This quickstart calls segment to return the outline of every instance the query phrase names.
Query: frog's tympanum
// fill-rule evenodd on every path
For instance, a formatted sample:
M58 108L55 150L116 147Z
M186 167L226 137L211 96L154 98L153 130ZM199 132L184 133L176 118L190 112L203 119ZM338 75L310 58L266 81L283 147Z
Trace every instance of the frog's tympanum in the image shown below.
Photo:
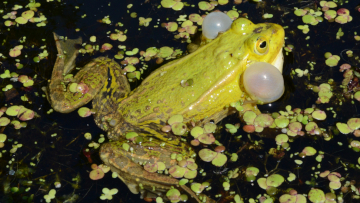
M107 132L111 142L101 145L100 156L104 163L109 166L128 187L133 194L141 193L143 197L163 196L172 187L177 188L191 196L195 201L200 201L197 195L185 185L179 186L179 180L163 173L151 172L144 170L145 163L152 163L163 162L167 168L177 164L177 159L171 159L171 154L181 154L183 159L196 156L191 146L170 132L163 132L161 129L172 115L182 115L186 124L193 120L200 125L211 121L217 123L228 115L236 112L229 104L240 101L245 109L256 109L256 103L269 103L279 98L283 92L283 83L276 98L261 98L269 92L271 96L272 89L264 91L260 88L267 88L268 84L251 89L262 80L269 80L272 70L268 73L266 69L276 67L275 72L281 72L283 59L282 50L284 42L284 30L280 25L268 23L255 24L243 17L234 21L226 32L221 33L216 38L211 40L204 37L200 47L194 52L181 58L170 62L162 66L153 72L135 89L131 91L126 77L122 73L120 65L112 59L101 57L95 59L82 68L74 77L68 74L74 67L74 63L77 53L74 43L81 43L81 39L62 41L54 34L58 53L47 95L54 110L65 113L71 112L92 100L95 122L102 129ZM125 134L129 132L136 132L140 138L135 142L126 140ZM243 73L249 68L254 68L252 72L245 78ZM124 150L123 143L127 143L130 147L129 151ZM183 85L181 81L192 81L187 85ZM257 62L262 68L255 71ZM214 202L210 198L206 198L206 202ZM264 74L260 77L253 77L258 74Z

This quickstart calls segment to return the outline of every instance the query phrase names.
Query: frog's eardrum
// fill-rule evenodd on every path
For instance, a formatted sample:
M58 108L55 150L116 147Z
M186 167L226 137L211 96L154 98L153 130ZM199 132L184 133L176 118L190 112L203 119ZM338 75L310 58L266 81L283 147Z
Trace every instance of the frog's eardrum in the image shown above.
M204 20L202 24L202 28L203 34L206 38L211 39L215 39L218 35L219 32L224 32L231 28L232 21L230 17L224 13L220 12L212 12L205 17Z
M243 81L244 87L246 91L253 100L259 100L265 103L269 103L277 100L283 95L284 91L284 80L282 74L276 67L271 64L264 62L258 62L250 65L245 71L243 77Z

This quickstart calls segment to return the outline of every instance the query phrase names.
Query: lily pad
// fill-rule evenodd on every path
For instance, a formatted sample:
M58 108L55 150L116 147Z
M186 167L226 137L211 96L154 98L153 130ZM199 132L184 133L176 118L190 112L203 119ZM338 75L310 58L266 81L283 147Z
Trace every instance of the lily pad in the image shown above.
M175 22L169 22L164 24L166 29L170 32L175 32L178 28L178 24Z
M28 21L29 20L25 18L21 16L22 17L18 17L15 19L15 23L16 22L20 24L26 24Z
M197 170L186 170L186 173L184 174L184 178L190 179L194 179L197 175Z
M212 123L206 123L204 126L204 131L207 133L214 133L216 129L216 124Z
M353 132L353 128L352 130L347 124L338 122L337 124L336 122L336 126L339 131L343 134L348 134L352 132Z
M325 202L325 195L323 191L319 189L315 188L313 188L309 191L308 196L308 197L310 201L315 203L316 202L320 203L321 202Z
M171 54L175 51L171 48L166 46L162 47L159 49L159 51L158 56L162 58L166 58L170 56L171 56Z
M100 168L95 168L97 169L92 170L89 174L90 179L94 180L98 180L103 178L105 174Z
M212 164L218 167L220 167L224 165L227 161L227 156L223 154L219 153L218 153L216 157L212 160Z
M14 105L12 106L8 108L7 107L6 114L9 116L16 116L20 113L19 112L23 107L24 106L20 106Z
M255 130L255 126L251 125L244 125L243 128L244 131L248 133L253 133Z
M93 113L89 108L85 107L81 107L78 111L79 116L82 117L87 117L91 115Z
M198 183L195 183L191 184L191 190L198 194L202 192L205 188L205 185Z
M173 166L169 169L169 173L175 178L182 178L187 170L186 168L181 167L177 165L174 166Z
M316 119L317 120L325 120L326 118L326 114L325 112L320 110L317 110L312 113L312 117Z
M278 116L280 117L277 117L274 121L277 127L282 128L283 128L287 127L289 123L289 119L287 117L283 116Z
M352 118L350 119L349 119L347 123L348 127L352 129L352 130L356 130L360 128L360 118Z
M9 119L5 117L1 117L0 120L0 126L6 126L10 123L10 119Z
M278 174L274 174L270 175L268 178L267 176L266 182L267 186L277 187L281 185L284 181L284 177Z
M327 66L328 65L330 67L338 66L337 65L339 61L340 59L341 58L337 55L331 55L331 56L327 58L325 62Z
M172 202L176 202L180 201L180 191L174 188L169 190L168 190L166 194L167 198Z
M22 14L22 17L26 19L29 19L33 17L34 15L34 11L30 10L26 11L25 10Z
M199 151L199 156L203 161L208 162L212 161L215 157L217 154L217 153L209 149L203 149Z
M171 125L172 131L175 135L184 135L187 130L187 128L185 124L183 123L175 123Z
M268 127L274 122L274 119L270 116L272 115L265 114L261 114L259 115L255 118L254 123L255 127L259 126L263 128Z
M130 140L134 140L137 136L138 138L138 134L135 132L129 132L128 133L127 132L125 136L126 138L126 139Z
M305 147L302 152L303 153L307 156L312 156L316 154L317 153L316 149L312 148L314 147L307 146L309 147Z
M295 9L294 14L297 16L304 16L307 12L307 10L301 9Z
M327 10L324 14L324 18L328 20L333 19L336 17L337 13L336 11L332 10Z
M237 132L238 128L237 129L234 125L230 124L225 124L225 126L228 130L229 132L233 134Z
M252 125L253 124L255 119L257 116L255 112L251 111L246 111L243 116L244 121L249 125Z
M181 115L173 115L173 116L169 118L168 123L171 125L175 123L179 123L183 122L183 116Z
M215 142L215 138L212 133L206 133L202 134L197 138L201 143L206 144L213 144L211 143Z
M34 111L26 108L22 108L19 113L17 117L20 119L18 120L25 121L33 119L34 115L35 115Z
M190 132L190 134L195 138L196 138L200 135L204 133L204 132L203 128L202 128L198 126L194 127Z
M247 169L246 167L245 175L248 176L252 176L250 175L257 176L259 172L259 169L255 167L248 167Z
M282 145L284 143L288 142L289 139L287 135L285 134L280 134L276 136L275 140L277 145Z

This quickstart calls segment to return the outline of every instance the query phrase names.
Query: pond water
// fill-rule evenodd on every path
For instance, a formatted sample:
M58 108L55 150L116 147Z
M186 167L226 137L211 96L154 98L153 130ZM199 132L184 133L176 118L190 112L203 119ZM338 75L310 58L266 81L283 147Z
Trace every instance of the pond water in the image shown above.
M53 111L42 88L48 84L57 55L53 32L71 39L81 37L84 43L101 47L106 42L113 46L110 50L81 54L76 58L76 67L82 67L96 57L103 56L114 58L125 67L120 46L125 46L127 51L137 48L144 52L150 47L160 48L165 46L181 50L185 56L188 42L198 40L200 31L186 39L186 34L167 30L161 23L177 22L181 28L181 19L188 20L190 14L206 15L210 11L202 10L210 3L215 5L214 9L247 18L255 23L269 22L279 24L285 28L285 59L283 73L285 84L285 93L277 102L258 106L261 112L277 119L276 111L291 122L301 121L304 135L291 136L288 145L277 146L274 139L277 135L287 133L278 126L259 132L248 133L243 130L246 118L239 118L238 114L232 114L218 123L214 137L226 147L227 163L219 168L196 157L198 168L205 171L193 180L197 183L210 182L211 188L202 192L219 202L234 202L235 195L241 196L244 202L261 201L276 202L292 188L299 194L305 194L310 202L321 202L322 196L308 192L334 193L338 202L358 202L360 189L359 132L353 126L360 126L360 120L353 119L354 125L347 127L348 119L359 117L359 97L356 93L360 88L358 81L359 73L360 15L359 1L299 1L289 0L269 1L222 1L216 2L183 1L184 7L178 11L160 6L177 2L160 0L118 1L73 0L69 1L37 1L13 0L2 3L0 10L3 17L0 23L0 37L2 44L0 48L0 92L2 118L8 118L11 123L5 125L6 119L0 120L0 179L0 202L45 202L44 197L54 188L57 194L47 202L101 202L102 188L117 188L119 192L106 202L146 202L138 195L134 195L120 179L111 177L111 172L105 174L104 178L95 181L89 178L92 163L101 164L99 149L87 146L105 136L107 142L106 133L96 126L93 115L82 119L76 111L66 114ZM136 88L151 72L165 63L158 64L155 56L147 62L138 53L134 55L142 61L135 66L139 79L128 73L132 90ZM259 179L278 173L286 179L280 187L266 190L258 186ZM34 111L34 118L24 122L6 112L6 108L20 105L26 106L30 115ZM248 167L256 167L259 171L253 182L247 181L245 172ZM109 36L117 30L126 35L126 40L111 40ZM304 129L306 124L312 121L319 127L314 131ZM317 119L317 115L312 114L313 109L326 114L327 119ZM302 151L308 146L317 150L313 156ZM351 72L339 72L343 64L349 64ZM233 134L227 124L241 125ZM228 172L238 170L238 178L229 178ZM149 20L149 25L139 25L139 17ZM319 173L327 171L335 172L329 176L319 177ZM26 19L28 10L34 11L34 18ZM229 183L231 190L224 190L223 183ZM85 133L91 133L92 140L85 139ZM229 161L234 154L238 155L237 161ZM96 42L90 42L90 36L96 36ZM290 175L296 175L294 180L287 180ZM325 58L325 52L330 52L332 56ZM214 150L216 143L206 147ZM186 138L189 143L192 139L190 133ZM206 146L196 147L197 152ZM266 14L273 14L271 18L266 18ZM335 11L325 13L327 8ZM84 105L91 109L91 103ZM193 22L193 26L202 27ZM182 55L174 55L173 59ZM301 114L301 118L293 115Z

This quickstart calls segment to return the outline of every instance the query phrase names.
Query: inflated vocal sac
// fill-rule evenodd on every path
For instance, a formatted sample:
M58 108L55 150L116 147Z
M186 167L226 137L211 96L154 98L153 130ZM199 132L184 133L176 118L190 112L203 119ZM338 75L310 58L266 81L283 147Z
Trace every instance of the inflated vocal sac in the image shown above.
M224 13L220 12L212 12L205 17L203 22L202 25L202 31L204 36L209 39L215 39L218 35L219 32L224 32L231 28L232 21L230 17Z
M277 100L283 95L284 91L284 80L281 72L274 66L268 63L264 62L257 62L252 64L244 71L243 76L243 82L245 90L252 99L253 100L260 101L263 103L269 103Z

